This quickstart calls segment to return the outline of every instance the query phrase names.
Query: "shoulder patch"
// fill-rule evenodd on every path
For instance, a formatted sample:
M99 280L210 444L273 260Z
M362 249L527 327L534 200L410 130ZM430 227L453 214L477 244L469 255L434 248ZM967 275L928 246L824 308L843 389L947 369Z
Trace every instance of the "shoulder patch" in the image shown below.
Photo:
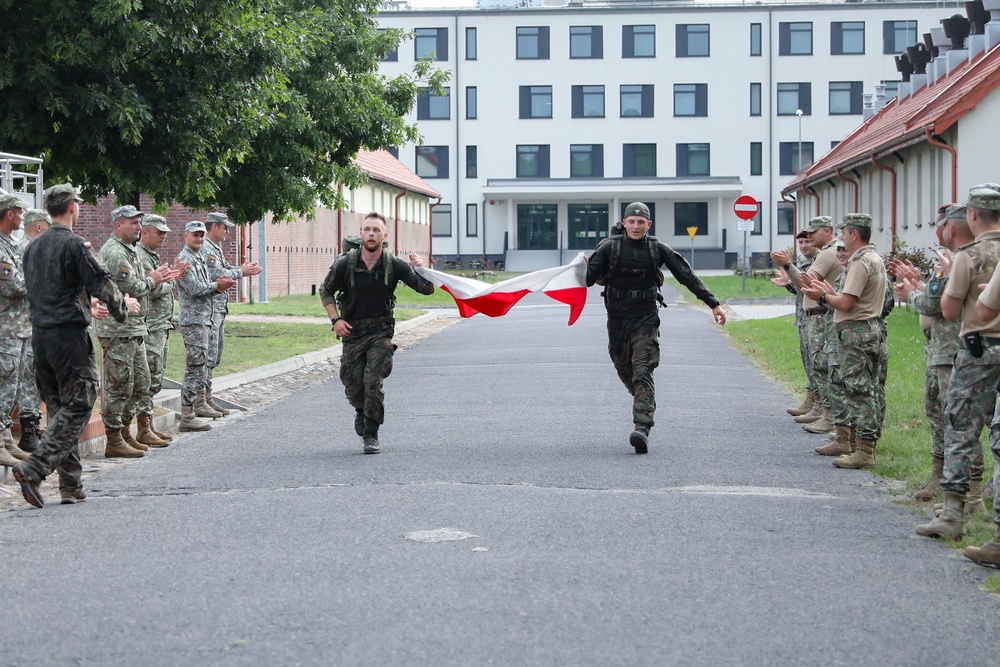
M4 262L0 262L0 278L7 280L13 275L14 271L14 265L7 261L2 261Z
M212 267L216 267L218 263L217 256L213 254L209 254L206 258L206 262L207 266Z
M83 243L83 247L86 249L90 249L92 248L92 244L88 241L84 240Z
M117 269L116 274L117 279L121 281L128 281L132 274L132 267L124 262L119 262Z

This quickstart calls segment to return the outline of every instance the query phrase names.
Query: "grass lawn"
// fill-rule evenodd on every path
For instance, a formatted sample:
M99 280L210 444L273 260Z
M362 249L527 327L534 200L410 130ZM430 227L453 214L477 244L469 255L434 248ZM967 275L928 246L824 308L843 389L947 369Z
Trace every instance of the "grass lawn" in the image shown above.
M931 442L923 404L925 370L924 337L919 327L918 318L914 312L897 307L889 317L888 328L889 366L886 386L887 412L883 430L883 439L879 441L877 452L878 463L872 471L879 476L905 482L907 490L899 495L899 502L930 509L928 503L914 503L908 498L929 479L931 460L930 456ZM798 400L804 396L805 376L800 360L797 329L792 316L774 319L729 322L724 329L738 349L754 360L764 373L794 392ZM955 547L984 544L996 533L992 520L992 503L987 502L988 513L967 517L963 541L947 541ZM983 441L986 458L985 471L989 476L994 468L988 441L988 432L984 432ZM797 402L790 397L789 406Z
M743 291L743 277L738 275L728 275L724 276L705 276L700 278L720 301L725 302L733 299L760 298L791 298L792 296L785 288L776 286L767 278L762 277L752 278L748 275L746 279L746 289ZM666 281L678 289L686 301L696 301L695 297L683 286L672 277L668 277Z

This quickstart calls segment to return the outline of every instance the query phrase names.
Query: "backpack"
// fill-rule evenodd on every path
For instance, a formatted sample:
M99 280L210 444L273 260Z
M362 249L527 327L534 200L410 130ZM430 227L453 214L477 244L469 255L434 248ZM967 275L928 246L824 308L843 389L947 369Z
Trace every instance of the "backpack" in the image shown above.
M608 298L607 293L611 277L615 274L621 254L621 246L624 235L624 228L618 233L619 228L617 224L612 230L612 235L598 244L598 249L606 243L611 244L611 255L606 273L596 282L606 288L602 295ZM657 240L651 236L647 235L646 239L656 284L655 295L656 301L663 305L663 299L658 289L663 286L664 278L663 273L660 267L660 260Z
M348 283L347 288L337 293L336 298L338 310L342 316L353 307L353 298L348 302L348 296L354 292L355 280L355 274L358 270L360 250L363 243L361 237L356 235L344 236L342 257L346 256L348 264ZM393 273L393 256L388 249L388 240L383 240L382 249L383 264L385 271L385 286L391 286ZM390 308L395 306L395 293L390 296ZM367 270L362 267L362 271Z

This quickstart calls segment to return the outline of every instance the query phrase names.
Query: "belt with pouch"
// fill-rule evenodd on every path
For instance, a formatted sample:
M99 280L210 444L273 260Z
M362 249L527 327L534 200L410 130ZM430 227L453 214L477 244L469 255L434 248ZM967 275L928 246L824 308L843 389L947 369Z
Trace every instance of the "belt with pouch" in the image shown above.
M808 316L812 316L825 315L828 311L824 306L818 306L813 308L807 309L803 312Z

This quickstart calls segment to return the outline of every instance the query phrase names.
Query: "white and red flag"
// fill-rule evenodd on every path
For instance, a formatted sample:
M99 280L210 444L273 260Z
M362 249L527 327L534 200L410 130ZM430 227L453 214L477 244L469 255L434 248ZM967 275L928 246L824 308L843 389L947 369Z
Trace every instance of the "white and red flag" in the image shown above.
M572 325L582 313L586 300L586 261L582 252L568 265L532 272L494 284L420 267L415 268L419 274L450 294L454 299L462 317L467 318L479 313L492 317L504 316L522 297L531 292L540 292L555 300L570 306L570 318L568 324Z

